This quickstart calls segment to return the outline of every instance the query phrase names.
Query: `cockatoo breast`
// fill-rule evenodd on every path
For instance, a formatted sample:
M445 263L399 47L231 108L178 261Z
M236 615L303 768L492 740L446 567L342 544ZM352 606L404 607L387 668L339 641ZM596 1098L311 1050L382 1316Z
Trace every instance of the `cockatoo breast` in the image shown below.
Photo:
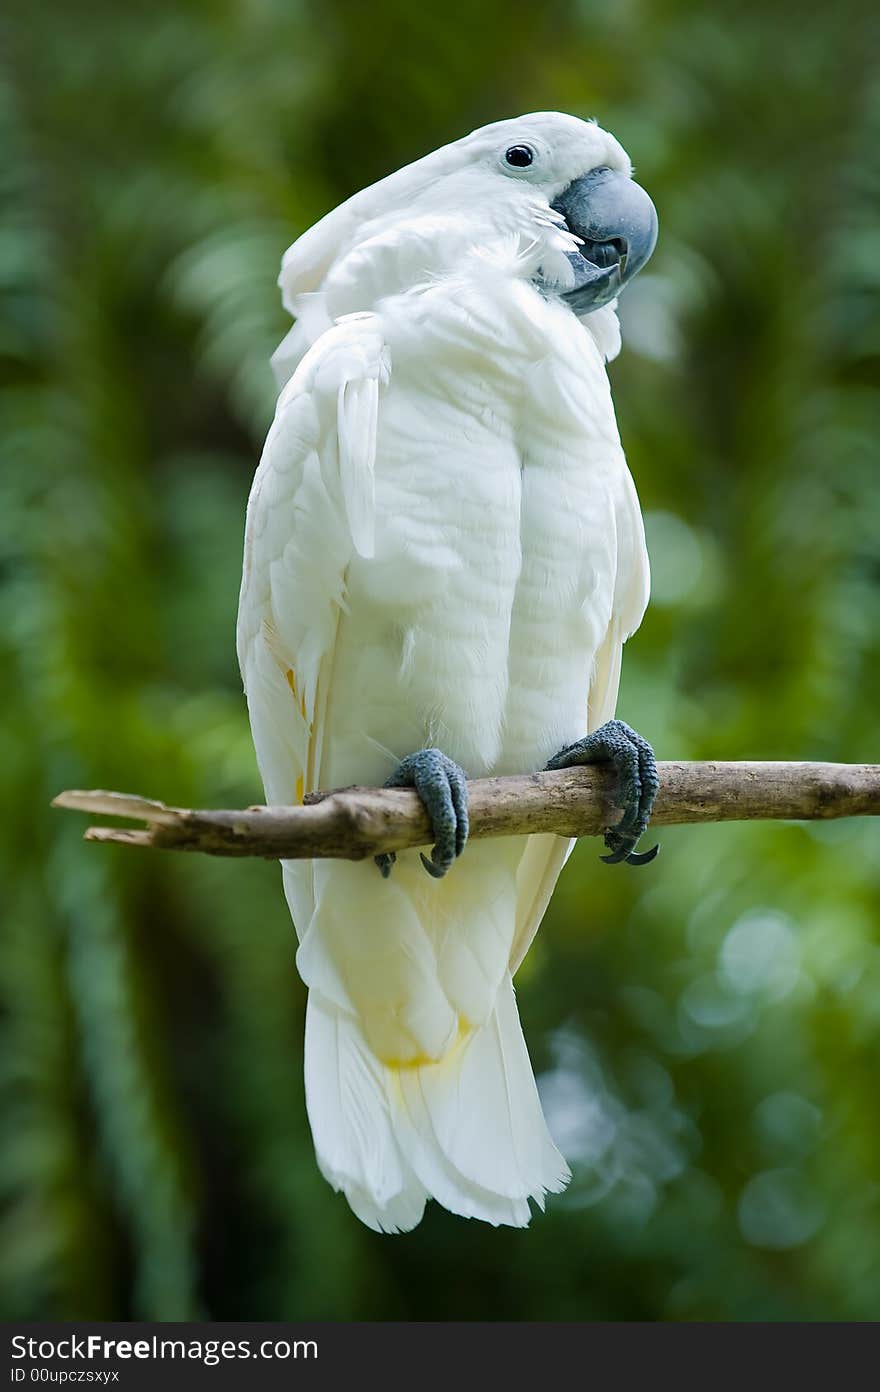
M401 292L376 296L369 307L377 316L388 355L389 381L380 398L375 480L375 554L352 560L347 579L347 611L339 633L326 720L321 782L381 779L407 750L435 742L473 775L540 767L559 746L583 735L592 665L610 621L618 559L614 509L628 478L616 427L604 362L595 338L558 298L541 291L523 275L521 244L511 237L493 249L456 257L457 272L433 275ZM387 278L365 254L360 262L359 297L368 299Z

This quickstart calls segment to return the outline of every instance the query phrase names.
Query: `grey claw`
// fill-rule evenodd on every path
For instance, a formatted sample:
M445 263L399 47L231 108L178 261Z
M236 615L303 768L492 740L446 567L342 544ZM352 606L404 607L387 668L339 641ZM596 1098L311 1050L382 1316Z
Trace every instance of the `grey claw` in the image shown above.
M620 798L623 805L623 815L617 825L606 830L605 842L610 854L599 857L606 864L628 863L636 866L650 863L656 856L659 845L644 853L635 852L635 848L648 823L659 785L653 749L641 736L622 721L615 719L607 722L591 735L560 750L545 766L550 770L581 764L610 762L618 774Z
M439 750L431 748L417 751L403 759L386 783L385 787L412 787L422 802L430 820L435 844L430 858L421 855L422 863L432 878L442 878L456 859L463 851L468 837L468 800L466 776L461 768ZM383 877L387 878L396 857L389 855L373 857Z

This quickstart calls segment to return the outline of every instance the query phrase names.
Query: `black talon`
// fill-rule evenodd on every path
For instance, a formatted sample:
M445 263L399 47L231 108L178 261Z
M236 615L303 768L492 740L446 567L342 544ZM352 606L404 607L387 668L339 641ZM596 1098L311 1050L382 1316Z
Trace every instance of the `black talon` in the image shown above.
M610 762L617 772L619 784L618 794L624 812L617 826L606 828L604 842L610 853L599 858L606 864L627 863L634 866L646 865L656 857L660 846L654 846L650 851L639 853L635 848L648 823L659 784L653 750L648 742L624 722L615 719L608 722L590 735L562 749L545 765L549 769L558 769L583 764Z
M413 787L423 804L431 822L434 845L430 858L420 855L425 869L433 878L441 879L464 849L468 834L468 800L466 776L460 767L439 750L431 748L417 751L403 759L384 787ZM396 858L395 853L383 853L373 858L384 879L388 878Z
M444 876L448 867L442 863L435 862L433 858L429 858L420 852L420 859L426 871L434 878L438 879Z
M602 855L598 858L603 862L610 865L621 863L628 860L631 853L628 850L628 845L626 841L610 854L606 855ZM609 844L609 838L605 837L606 844Z
M648 851L643 853L631 852L626 858L627 863L636 866L646 865L655 859L659 852L660 847L658 843Z
M379 853L374 857L374 861L380 871L383 878L390 878L391 870L397 858L395 852Z

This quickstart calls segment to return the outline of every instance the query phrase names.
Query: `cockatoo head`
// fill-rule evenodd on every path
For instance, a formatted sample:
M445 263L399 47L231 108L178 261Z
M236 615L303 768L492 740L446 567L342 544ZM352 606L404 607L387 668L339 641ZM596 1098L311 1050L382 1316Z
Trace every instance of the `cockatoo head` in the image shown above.
M418 243L426 275L452 270L465 249L479 250L518 241L520 271L561 296L581 316L607 305L647 261L657 240L657 216L650 198L632 178L629 157L615 138L597 125L562 113L535 113L485 126L409 165L353 196L314 226L290 248L284 259L280 282L288 308L297 313L296 298L321 288L329 272L347 257L368 245L378 248L404 244L407 230Z
M535 113L486 126L411 167L413 171L436 160L436 171L419 199L427 207L457 206L473 223L516 234L543 259L534 277L550 288L556 288L579 316L607 305L647 261L657 240L657 214L647 193L632 179L630 159L616 139L594 123L559 113Z

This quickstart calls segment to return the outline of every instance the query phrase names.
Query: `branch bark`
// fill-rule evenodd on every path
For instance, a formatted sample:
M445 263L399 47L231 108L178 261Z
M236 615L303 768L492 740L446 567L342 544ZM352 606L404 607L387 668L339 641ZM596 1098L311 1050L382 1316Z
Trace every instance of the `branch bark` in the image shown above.
M144 822L145 828L91 826L85 833L86 840L230 856L252 856L272 859L335 858L359 860L375 854L427 845L431 840L429 823L419 799L412 791L353 787L309 795L304 806L254 807L243 810L197 810L178 808L140 797L105 791L67 791L54 798L54 807ZM660 762L660 786L651 822L652 827L737 820L809 820L880 815L880 765L778 762ZM597 834L619 819L609 773L599 766L475 780L469 784L471 838L546 832L571 837Z

